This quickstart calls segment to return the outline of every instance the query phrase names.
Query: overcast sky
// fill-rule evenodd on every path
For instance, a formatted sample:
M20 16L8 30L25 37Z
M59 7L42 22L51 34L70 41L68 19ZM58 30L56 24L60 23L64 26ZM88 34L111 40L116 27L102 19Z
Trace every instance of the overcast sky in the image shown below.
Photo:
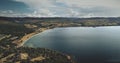
M17 16L23 17L27 16L28 17L116 17L120 16L120 0L0 0L0 16L19 17Z

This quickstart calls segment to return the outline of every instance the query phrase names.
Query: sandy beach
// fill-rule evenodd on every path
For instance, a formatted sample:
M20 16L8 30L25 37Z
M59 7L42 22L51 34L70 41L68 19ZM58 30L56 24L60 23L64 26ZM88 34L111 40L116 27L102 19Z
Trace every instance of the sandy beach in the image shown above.
M17 47L19 47L23 46L24 43L29 39L35 35L44 31L50 29L48 28L41 28L32 33L27 34L24 36L19 40L18 39L17 45L18 43Z

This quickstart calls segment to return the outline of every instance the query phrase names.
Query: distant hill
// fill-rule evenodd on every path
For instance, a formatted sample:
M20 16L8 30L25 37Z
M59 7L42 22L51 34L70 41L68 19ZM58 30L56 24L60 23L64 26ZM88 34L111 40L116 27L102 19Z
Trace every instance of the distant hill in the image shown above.
M31 20L29 21L34 20L47 21L54 20L52 21L57 21L55 20L60 21L79 21L92 20L107 20L111 21L120 20L120 17L98 17L84 18L80 18L66 17L4 17L0 16L0 20L14 21L26 21Z

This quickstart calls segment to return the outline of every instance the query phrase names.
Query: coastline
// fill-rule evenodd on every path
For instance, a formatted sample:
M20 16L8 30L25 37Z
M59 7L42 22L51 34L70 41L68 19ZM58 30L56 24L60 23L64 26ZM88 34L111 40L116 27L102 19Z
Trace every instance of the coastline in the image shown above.
M49 29L50 28L39 28L39 29L31 33L25 35L17 41L17 46L15 47L19 47L23 46L24 43L28 40L35 35L45 31Z
M17 41L17 46L15 47L19 47L23 46L24 43L28 40L35 35L45 31L50 29L54 29L52 28L40 28L35 31L31 33L25 35ZM104 26L97 26L100 27L106 27ZM89 26L88 25L88 27L89 27ZM112 27L112 26L111 25L111 27ZM60 26L60 28L61 28L61 27Z
M48 28L50 27L46 28L40 28L33 32L28 34L26 34L21 38L17 41L17 46L15 47L19 47L23 46L26 41L35 35L45 31L50 29L54 29L52 28ZM100 27L107 27L105 26L97 26ZM114 26L109 26L112 27ZM58 28L59 28L59 27L58 26ZM60 28L61 28L61 27L60 26ZM95 26L95 28L96 28L96 27Z

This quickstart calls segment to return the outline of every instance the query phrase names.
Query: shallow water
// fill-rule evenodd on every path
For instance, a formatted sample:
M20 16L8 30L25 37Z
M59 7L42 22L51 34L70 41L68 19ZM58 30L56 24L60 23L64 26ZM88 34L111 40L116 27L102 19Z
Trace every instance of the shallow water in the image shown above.
M70 55L74 56L74 57L78 62L79 63L116 63L120 62L120 26L110 26L106 27L94 27L96 28L92 27L72 27L60 28L56 28L48 30L45 31L41 33L36 35L28 40L24 45L25 46L34 47L38 47L47 48L59 51Z

